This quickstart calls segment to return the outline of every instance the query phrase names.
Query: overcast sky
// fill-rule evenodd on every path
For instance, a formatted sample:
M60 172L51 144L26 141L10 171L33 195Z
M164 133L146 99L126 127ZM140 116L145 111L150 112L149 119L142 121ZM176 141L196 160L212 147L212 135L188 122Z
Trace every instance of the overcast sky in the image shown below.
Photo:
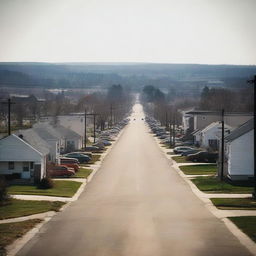
M256 64L256 0L0 0L0 61L87 62L146 62L169 63L194 63L217 64Z

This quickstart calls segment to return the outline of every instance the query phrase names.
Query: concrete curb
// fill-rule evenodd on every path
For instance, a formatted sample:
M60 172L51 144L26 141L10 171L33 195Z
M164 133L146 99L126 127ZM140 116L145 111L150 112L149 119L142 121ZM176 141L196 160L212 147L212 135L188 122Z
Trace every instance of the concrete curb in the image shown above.
M254 255L256 255L256 243L249 237L238 228L233 222L228 219L228 217L251 216L256 216L256 210L220 210L215 207L211 201L210 198L216 197L220 198L224 198L228 197L233 198L241 198L250 197L252 194L207 194L200 191L196 186L179 168L179 166L190 165L196 165L192 163L191 164L187 163L181 164L175 162L172 158L173 155L166 155L166 149L161 146L157 138L154 137L157 143L167 159L172 161L172 165L173 169L177 172L190 187L192 191L199 199L205 203L205 207L216 217L222 221L223 221L226 226L230 231L240 242L242 244Z
M42 215L36 218L38 218L43 220L41 223L37 224L34 228L29 231L22 237L16 240L11 244L6 247L6 252L8 256L13 256L30 240L40 231L44 224L45 224L53 218L58 212L46 212L45 215L37 214L24 217L16 218L14 218L18 221L11 221L15 219L6 219L7 222L9 220L8 224L9 223L14 222L18 222L19 220L16 219L21 219L20 221L23 221L31 219L36 219L34 215ZM122 135L126 127L127 126L125 126L116 137L115 141L113 141L111 146L101 155L101 159L97 162L97 164L87 168L93 169L93 171L85 180L76 193L72 198L54 197L46 196L49 201L50 197L55 199L51 201L61 201L65 199L66 199L67 204L66 204L58 211L63 211L74 201L78 200L79 197L84 190L87 184L91 181L93 177L100 168L105 158L109 153ZM31 195L31 197L35 197L39 198L36 196ZM44 196L39 196L41 197L46 197ZM20 198L16 197L18 198L16 199L22 199ZM78 181L77 179L74 181ZM28 199L26 200L30 200L32 199ZM39 199L35 199L33 200L37 200Z

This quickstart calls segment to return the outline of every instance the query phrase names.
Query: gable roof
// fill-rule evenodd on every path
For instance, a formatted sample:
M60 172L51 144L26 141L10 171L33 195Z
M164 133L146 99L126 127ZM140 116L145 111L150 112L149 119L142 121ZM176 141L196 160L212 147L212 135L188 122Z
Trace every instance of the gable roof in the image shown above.
M216 128L220 127L220 130L222 125L221 122L217 121L218 122L214 122L210 124L203 129L202 128L202 132L206 132L215 127L218 127ZM232 130L232 127L226 124L224 124L224 130Z
M42 158L43 154L33 147L28 143L17 136L17 135L13 134L0 140L0 161L37 161Z
M232 132L231 133L231 134L225 137L225 140L230 142L231 141L232 141L240 137L245 134L254 129L254 120L253 118L251 119L236 129Z
M44 130L44 131L49 133L54 137L60 139L66 139L70 138L74 139L75 138L79 139L82 137L77 133L75 132L70 129L64 127L60 125L53 126L47 123L40 123L34 125L33 129L38 130L36 129Z
M40 152L44 155L45 155L49 154L50 150L50 147L48 143L44 140L32 129L27 129L25 130L21 130L15 131L15 134L18 136L22 135L23 138L22 139Z
M199 110L196 110L192 111L186 112L186 114L197 115L220 115L221 117L221 111L215 111ZM253 116L253 113L249 112L225 112L224 115L227 116Z
M82 137L79 134L72 130L67 128L60 125L59 125L55 127L54 127L56 131L60 134L65 138L67 139L72 138L80 139Z

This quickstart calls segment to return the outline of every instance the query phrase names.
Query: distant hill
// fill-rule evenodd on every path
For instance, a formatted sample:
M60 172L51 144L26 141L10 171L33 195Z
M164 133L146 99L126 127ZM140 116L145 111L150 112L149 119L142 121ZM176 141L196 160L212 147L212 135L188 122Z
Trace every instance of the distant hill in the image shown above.
M136 88L140 88L147 84L152 84L159 87L164 88L175 86L194 86L201 87L208 84L220 85L227 87L242 87L246 85L246 80L256 74L256 66L222 65L177 64L162 64L140 63L24 63L0 63L0 87L7 86L11 86L15 87L22 86L28 86L51 88L79 88L99 86L106 87L112 84L122 84Z

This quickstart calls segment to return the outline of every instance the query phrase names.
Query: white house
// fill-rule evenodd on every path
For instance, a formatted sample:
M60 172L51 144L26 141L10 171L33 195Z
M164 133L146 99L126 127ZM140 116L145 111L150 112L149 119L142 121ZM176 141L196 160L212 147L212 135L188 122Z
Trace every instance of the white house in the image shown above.
M254 137L254 129L253 118L241 126L233 131L230 135L225 138L226 143L225 148L225 163L224 168L225 166L224 175L225 175L232 180L247 180L254 177L254 143L253 145Z
M0 140L0 174L7 175L16 174L17 177L28 180L32 182L39 182L42 178L46 176L46 167L48 150L46 149L41 150L41 152L36 149L24 140L16 135L13 134Z
M60 153L61 141L61 139L59 135L53 134L53 132L48 129L45 128L47 127L34 127L30 130L32 130L39 135L39 137L46 142L50 147L50 153L51 159L49 159L53 162L56 162L59 157Z
M202 147L206 148L210 148L216 150L218 149L219 139L221 138L222 128L222 123L220 122L214 122L212 123L200 131L202 132L198 133L200 134L200 138L199 145ZM224 136L227 136L233 129L232 127L226 124L224 124Z
M81 136L77 133L70 129L64 127L60 125L56 125L58 126L54 127L55 131L59 134L64 141L64 145L62 145L61 150L63 152L68 152L83 148L83 137Z

